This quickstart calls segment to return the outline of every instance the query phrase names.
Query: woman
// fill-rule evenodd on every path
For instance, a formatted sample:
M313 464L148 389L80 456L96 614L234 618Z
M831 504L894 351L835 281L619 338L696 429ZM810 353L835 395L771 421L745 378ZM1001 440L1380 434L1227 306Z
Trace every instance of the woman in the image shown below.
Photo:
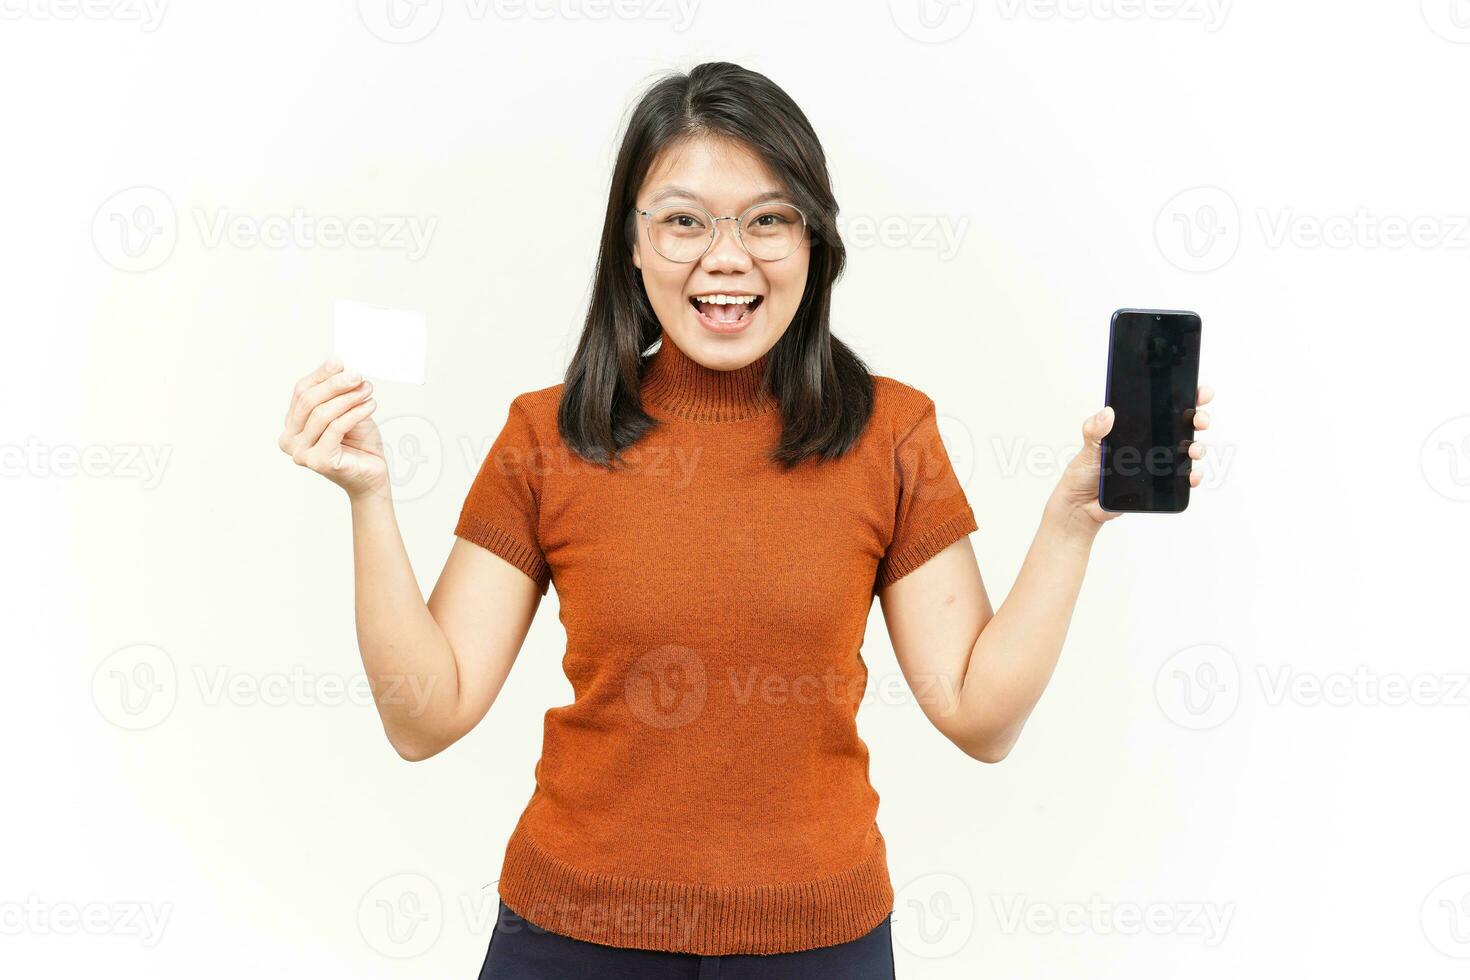
M375 691L399 690L409 676L424 699L378 698L387 737L406 760L428 759L469 732L493 704L551 580L557 583L574 704L548 710L535 790L508 843L499 883L500 917L480 976L487 977L893 977L891 881L855 715L867 675L859 652L873 598L878 597L901 668L931 723L972 758L997 763L1010 750L1054 669L1098 527L1114 517L1096 506L1100 439L1112 425L1107 409L1083 423L1084 445L1047 501L1034 543L1009 598L994 615L967 538L977 523L938 435L934 402L916 388L875 375L829 331L831 289L845 262L823 150L802 111L766 77L722 62L659 80L630 117L613 174L591 307L564 382L518 395L463 504L451 554L427 604L421 598L395 524L369 383L329 361L297 384L280 447L347 490L353 514L358 642Z

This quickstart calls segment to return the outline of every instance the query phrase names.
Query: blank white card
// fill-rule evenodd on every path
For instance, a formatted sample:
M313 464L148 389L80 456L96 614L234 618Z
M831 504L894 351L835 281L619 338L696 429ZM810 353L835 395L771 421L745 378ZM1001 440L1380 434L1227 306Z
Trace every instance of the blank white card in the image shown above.
M348 369L360 371L365 377L416 384L425 383L427 340L427 317L421 312L385 308L354 301L338 299L334 303L334 353Z

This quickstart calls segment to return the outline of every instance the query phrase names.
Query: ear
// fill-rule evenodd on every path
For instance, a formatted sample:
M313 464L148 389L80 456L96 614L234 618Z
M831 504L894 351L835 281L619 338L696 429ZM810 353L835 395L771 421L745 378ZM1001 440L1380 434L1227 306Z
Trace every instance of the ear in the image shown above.
M632 252L632 257L634 266L641 271L641 265L640 244L636 241L635 241Z

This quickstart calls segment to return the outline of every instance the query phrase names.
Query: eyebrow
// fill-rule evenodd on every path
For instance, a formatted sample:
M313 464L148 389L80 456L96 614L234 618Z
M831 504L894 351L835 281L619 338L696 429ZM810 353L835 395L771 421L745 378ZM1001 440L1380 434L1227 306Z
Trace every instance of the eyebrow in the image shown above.
M701 203L705 203L699 195L688 189L676 186L662 188L649 199L650 205L671 197L684 197ZM782 191L770 190L757 195L746 203L746 207L772 200L786 200L789 195Z

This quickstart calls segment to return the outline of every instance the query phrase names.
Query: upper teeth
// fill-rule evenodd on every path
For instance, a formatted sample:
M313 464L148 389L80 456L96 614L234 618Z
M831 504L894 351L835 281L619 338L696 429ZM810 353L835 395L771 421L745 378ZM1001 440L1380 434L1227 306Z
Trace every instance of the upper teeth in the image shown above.
M746 304L754 302L758 297L751 295L711 294L693 297L699 302L715 304Z

